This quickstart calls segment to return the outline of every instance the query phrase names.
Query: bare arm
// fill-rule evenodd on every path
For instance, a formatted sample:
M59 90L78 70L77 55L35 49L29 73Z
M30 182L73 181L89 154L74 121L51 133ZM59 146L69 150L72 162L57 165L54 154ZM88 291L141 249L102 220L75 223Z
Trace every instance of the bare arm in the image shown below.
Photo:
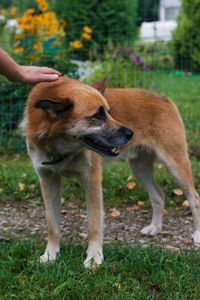
M15 81L25 83L36 83L42 81L54 81L58 79L61 74L61 73L51 68L44 67L30 66L22 66L18 64L1 48L0 49L0 73L4 76L9 80L14 82Z

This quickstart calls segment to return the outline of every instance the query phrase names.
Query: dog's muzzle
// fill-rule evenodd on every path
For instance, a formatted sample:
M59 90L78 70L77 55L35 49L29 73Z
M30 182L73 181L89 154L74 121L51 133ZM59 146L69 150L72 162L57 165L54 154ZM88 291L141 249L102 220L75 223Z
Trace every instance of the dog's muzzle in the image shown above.
M118 156L119 152L118 147L121 146L125 145L129 143L133 135L133 131L127 128L128 127L121 126L123 127L119 127L119 129L110 131L111 132L104 130L104 131L86 135L83 135L79 138L81 143L85 146L91 150L92 150L103 156Z

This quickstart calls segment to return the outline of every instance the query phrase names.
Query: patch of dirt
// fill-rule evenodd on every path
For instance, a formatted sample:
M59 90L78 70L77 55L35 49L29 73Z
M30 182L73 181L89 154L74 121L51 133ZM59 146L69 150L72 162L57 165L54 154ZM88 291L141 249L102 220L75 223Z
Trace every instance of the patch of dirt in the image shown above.
M181 249L188 249L192 248L197 250L200 248L194 245L191 238L193 230L193 223L192 216L189 211L185 213L185 216L177 216L165 215L163 229L162 233L155 237L148 237L141 235L140 230L145 226L149 224L151 219L151 212L141 208L137 210L127 211L120 211L120 215L116 217L112 217L110 213L105 213L104 232L104 243L111 243L116 240L119 241L134 244L140 244L144 247L164 247L171 250L178 251ZM40 205L29 204L25 205L23 204L19 207L12 206L10 203L0 205L0 240L8 241L13 237L17 237L23 240L37 239L35 240L47 239L47 228L44 207ZM62 236L62 240L70 240L74 242L79 242L87 240L87 223L86 210L81 209L76 206L71 205L71 207L67 206L62 208L62 219L61 224Z

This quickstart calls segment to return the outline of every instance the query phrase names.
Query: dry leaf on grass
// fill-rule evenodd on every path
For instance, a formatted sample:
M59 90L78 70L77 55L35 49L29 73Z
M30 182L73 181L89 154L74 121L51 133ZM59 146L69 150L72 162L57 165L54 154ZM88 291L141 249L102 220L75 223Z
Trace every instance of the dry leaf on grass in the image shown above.
M127 212L128 211L137 210L139 208L138 205L132 205L134 206L126 207Z
M93 273L97 272L98 269L96 264L92 264L91 267L91 272Z
M137 201L138 206L143 206L145 204L144 201L139 200L138 203Z
M24 184L20 182L19 181L18 186L21 192L22 191L24 190Z
M130 182L126 185L128 189L133 189L136 185L137 184L133 181Z
M81 214L79 214L80 217L86 219L87 217L87 215Z
M88 236L88 234L84 233L79 233L79 237L80 236L83 238L87 238Z
M179 196L183 195L183 191L180 189L174 189L173 191L175 195Z
M67 203L67 206L70 208L77 208L78 206L78 205L72 202L68 202L70 203Z
M22 275L20 276L17 277L17 278L21 284L24 284L27 278L26 276Z
M190 206L188 200L185 200L182 204L183 207L188 208Z
M160 169L164 167L163 166L160 162L157 166L159 170Z
M109 215L113 217L117 217L120 216L121 212L118 210L114 208L115 209L111 209L112 211Z
M35 184L31 184L29 187L29 188L34 189L36 187Z

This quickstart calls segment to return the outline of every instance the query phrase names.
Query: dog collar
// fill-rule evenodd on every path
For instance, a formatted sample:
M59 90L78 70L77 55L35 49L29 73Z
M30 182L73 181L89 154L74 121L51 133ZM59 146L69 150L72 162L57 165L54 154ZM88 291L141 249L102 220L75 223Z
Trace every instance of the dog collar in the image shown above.
M53 155L51 155L51 160L49 161L43 162L40 164L45 165L52 165L57 164L64 160L66 157L65 155L62 156L56 159L55 159Z

